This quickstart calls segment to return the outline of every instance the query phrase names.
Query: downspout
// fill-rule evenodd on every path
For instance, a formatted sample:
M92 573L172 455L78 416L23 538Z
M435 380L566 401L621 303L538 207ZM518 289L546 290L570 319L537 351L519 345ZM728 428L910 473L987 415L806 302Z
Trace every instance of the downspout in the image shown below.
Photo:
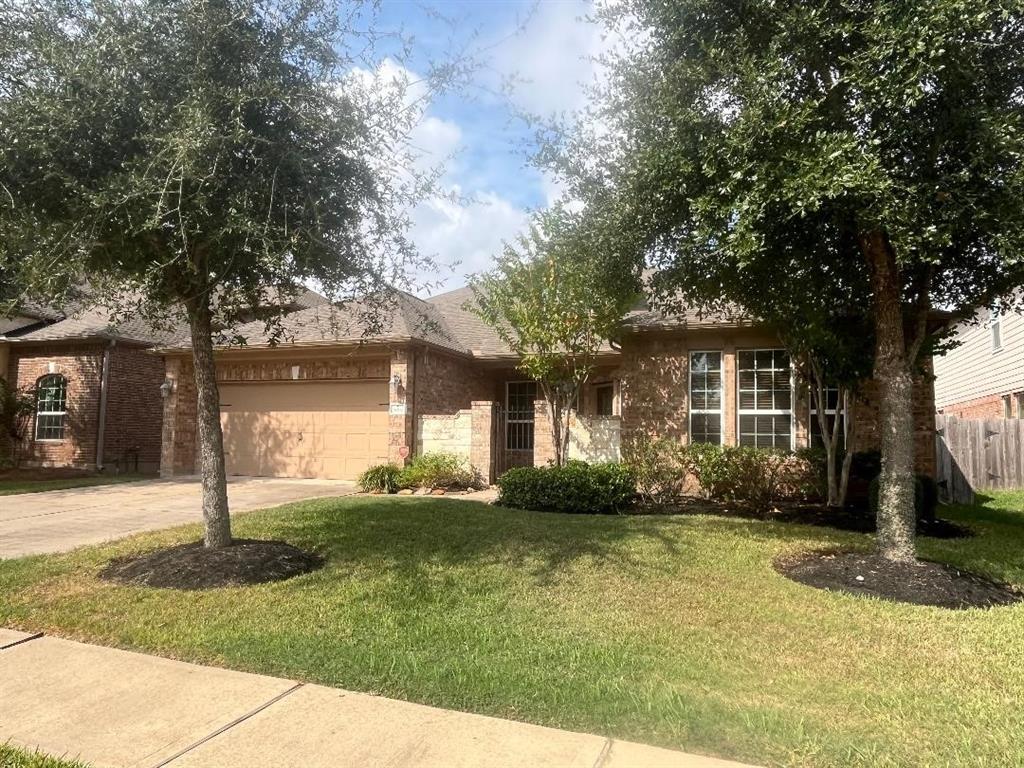
M102 471L104 467L104 454L107 410L111 351L116 344L116 340L112 339L103 354L102 367L100 385L99 418L97 436L96 459L95 463L97 471Z

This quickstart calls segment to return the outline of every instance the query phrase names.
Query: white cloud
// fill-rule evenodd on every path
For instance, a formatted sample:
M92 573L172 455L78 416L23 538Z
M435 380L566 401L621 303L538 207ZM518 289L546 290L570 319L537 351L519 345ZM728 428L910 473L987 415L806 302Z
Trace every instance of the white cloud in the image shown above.
M530 112L544 116L564 112L573 112L584 106L586 99L585 87L593 83L597 70L592 58L608 48L600 26L585 19L594 9L592 3L575 0L569 2L541 2L525 28L498 47L495 53L495 65L500 73L527 81L518 85L514 97L520 106Z
M509 241L526 228L529 213L494 192L475 195L472 201L462 203L437 197L420 205L413 213L412 237L422 254L432 256L441 267L435 274L420 276L421 280L445 282L444 290L464 285L466 275L488 269L501 249L504 241Z

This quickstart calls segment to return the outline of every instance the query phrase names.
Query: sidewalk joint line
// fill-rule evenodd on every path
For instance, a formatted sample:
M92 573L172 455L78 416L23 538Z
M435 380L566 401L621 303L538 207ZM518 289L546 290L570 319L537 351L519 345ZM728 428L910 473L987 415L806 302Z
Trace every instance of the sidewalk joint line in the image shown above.
M30 641L38 639L44 636L44 633L40 632L4 645L0 646L0 650L7 650L16 646L30 642Z
M301 688L304 684L298 681L293 686L254 709L230 722L196 742L186 747L170 757L156 764L153 768L163 768L183 756L254 716Z
M606 762L613 746L613 740L610 738L606 738L603 747L594 764L593 768L602 768Z

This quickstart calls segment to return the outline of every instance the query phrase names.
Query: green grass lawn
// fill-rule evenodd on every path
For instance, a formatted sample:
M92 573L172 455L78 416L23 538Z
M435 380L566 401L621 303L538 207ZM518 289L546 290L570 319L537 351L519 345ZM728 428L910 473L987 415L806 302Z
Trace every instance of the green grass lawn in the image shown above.
M102 584L94 575L111 556L197 538L198 527L175 529L69 554L0 562L0 624L443 706L773 765L824 766L991 766L1024 764L1024 606L958 611L907 606L819 591L790 581L774 572L771 561L781 553L834 545L870 546L870 537L820 528L711 517L594 517L515 512L459 500L354 497L301 503L239 517L235 531L238 536L283 539L326 556L326 569L287 582L191 594ZM1016 584L1024 584L1024 494L1005 494L980 507L943 510L945 514L972 526L981 534L970 540L921 542L923 556L958 564Z
M8 745L0 744L0 768L87 768L87 764L76 761L71 761L50 757L38 752L22 750Z
M14 495L59 490L81 488L137 481L150 478L141 475L124 474L120 475L87 475L67 477L58 477L50 479L24 478L19 477L8 479L0 475L0 496Z

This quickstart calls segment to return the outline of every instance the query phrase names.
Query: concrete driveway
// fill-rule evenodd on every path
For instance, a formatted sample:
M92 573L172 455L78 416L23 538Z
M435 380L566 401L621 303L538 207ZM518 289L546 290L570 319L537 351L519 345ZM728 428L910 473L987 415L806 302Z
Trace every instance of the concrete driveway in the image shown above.
M156 530L186 523L198 522L202 520L200 484L196 477L169 480L153 480L107 486L0 497L0 559L64 551L85 545L98 543L149 530ZM342 481L231 477L228 486L230 504L233 513L274 506L305 499L348 495L357 491L353 483Z

